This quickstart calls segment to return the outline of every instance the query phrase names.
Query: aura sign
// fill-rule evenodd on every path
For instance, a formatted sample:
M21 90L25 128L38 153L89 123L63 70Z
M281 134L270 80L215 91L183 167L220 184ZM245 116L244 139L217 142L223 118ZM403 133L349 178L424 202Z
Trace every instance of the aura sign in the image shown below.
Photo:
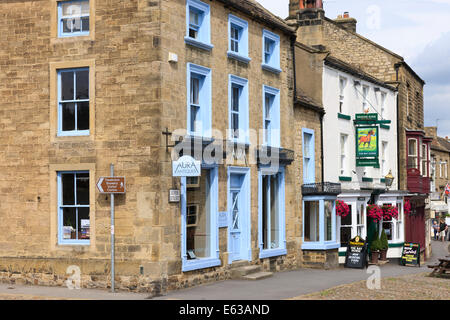
M177 161L173 161L172 167L173 169L173 177L196 177L201 175L201 163L200 161L196 161L193 157L189 156L181 156Z

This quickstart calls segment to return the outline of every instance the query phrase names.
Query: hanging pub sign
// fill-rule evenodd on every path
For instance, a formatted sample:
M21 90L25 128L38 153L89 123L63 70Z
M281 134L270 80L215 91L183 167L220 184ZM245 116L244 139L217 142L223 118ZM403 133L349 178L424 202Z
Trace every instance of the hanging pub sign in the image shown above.
M378 126L356 126L356 167L379 167L379 130Z
M173 171L173 177L196 177L201 175L201 162L194 159L193 157L187 155L180 157L177 161L173 161L172 167Z
M349 241L346 254L344 267L349 268L357 268L362 269L367 267L367 245L365 240L358 236Z
M358 121L378 121L378 114L376 113L365 113L361 114L356 114L355 116L355 120Z
M405 243L403 247L401 259L401 265L406 266L419 266L420 268L420 244L414 243Z

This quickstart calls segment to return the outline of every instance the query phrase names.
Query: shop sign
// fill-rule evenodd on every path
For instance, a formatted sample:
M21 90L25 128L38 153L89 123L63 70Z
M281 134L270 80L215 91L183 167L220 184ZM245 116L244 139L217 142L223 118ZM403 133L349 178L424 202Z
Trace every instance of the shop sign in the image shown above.
M97 189L98 189L100 193L111 194L122 194L126 193L125 186L125 177L100 177L100 178L97 183Z
M369 113L365 114L366 113L362 114L356 114L355 116L355 120L358 121L378 121L378 114L376 113Z
M200 161L196 161L193 157L189 156L181 156L178 161L173 161L173 166L172 164L173 172L173 177L196 177L201 175L201 163Z
M356 128L356 151L357 167L367 167L365 166L378 167L379 165L379 160L378 156L379 152L379 128L376 126L360 126Z
M401 259L401 264L404 266L419 266L420 268L420 244L414 243L405 243L403 247Z
M358 236L349 241L347 249L344 267L349 268L357 268L362 269L367 267L367 245L365 240Z

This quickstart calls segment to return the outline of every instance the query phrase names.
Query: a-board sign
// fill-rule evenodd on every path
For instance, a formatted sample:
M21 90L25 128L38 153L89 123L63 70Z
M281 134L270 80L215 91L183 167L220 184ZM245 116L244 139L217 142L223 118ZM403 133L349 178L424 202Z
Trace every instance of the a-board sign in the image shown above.
M97 183L97 187L100 193L113 194L122 194L126 193L125 184L125 177L100 177L100 178Z
M348 268L358 268L362 269L367 267L367 245L365 240L358 236L349 241L346 254L345 262L344 266Z
M401 264L404 266L419 266L420 268L420 244L414 243L405 243L403 247L401 259Z

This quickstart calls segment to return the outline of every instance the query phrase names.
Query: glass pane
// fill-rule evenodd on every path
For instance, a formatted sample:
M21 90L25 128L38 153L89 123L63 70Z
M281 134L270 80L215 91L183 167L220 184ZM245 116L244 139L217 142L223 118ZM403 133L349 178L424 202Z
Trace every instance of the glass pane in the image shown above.
M75 204L74 183L74 174L70 173L64 173L66 174L61 174L62 190L62 204L65 205L73 205Z
M233 132L234 137L236 137L236 139L239 135L239 114L233 113L232 114L232 128L231 128Z
M86 240L90 239L90 209L88 208L82 207L84 208L77 208L78 212L78 239Z
M262 216L263 242L263 248L268 250L269 246L268 244L269 240L269 232L268 228L269 222L269 199L268 195L269 181L269 176L263 176L262 181Z
M75 130L75 104L73 103L63 103L62 106L62 130L65 131L71 131Z
M312 135L307 133L304 133L304 157L310 158L311 156L311 151L310 151Z
M83 17L82 19L81 17L82 27L82 31L88 31L90 30L89 23L89 17Z
M196 224L187 228L186 237L186 247L188 259L203 258L211 257L211 234L210 223L211 219L210 200L210 170L203 169L201 173L200 182L200 187L195 189L188 189L186 197L187 203L196 203L196 205L197 215ZM188 222L193 222L192 220Z
M89 1L83 1L81 4L81 14L84 15L89 15L90 11L89 10Z
M71 20L72 26L72 32L80 32L81 30L81 18L79 17L75 18L72 18L72 22Z
M63 19L61 20L62 24L62 32L65 33L71 33L72 31L72 27L73 23L71 18L67 19Z
M340 231L341 247L347 247L350 240L351 239L352 227L341 227Z
M318 242L320 234L319 233L319 201L305 201L304 204L305 211L304 214L305 219L304 224L304 240L310 242Z
M76 201L78 205L89 205L89 173L80 173L76 175L76 190L77 194Z
M324 201L325 211L325 241L331 241L332 239L332 215L333 211L334 201Z
M341 226L346 226L344 225L351 226L352 224L352 205L347 204L349 208L350 213L345 217L341 217Z
M60 73L61 81L61 100L74 100L74 72L70 71L71 72L62 72Z
M198 33L196 29L190 28L189 31L189 37L195 39L197 39Z
M191 127L192 128L190 128L192 132L197 132L198 128L198 114L199 108L196 106L191 106L191 124L190 122Z
M189 15L189 23L194 26L199 26L199 13L193 10L190 10Z
M77 71L76 74L76 99L78 100L85 99L89 99L89 73L88 69L83 71Z
M199 104L199 79L194 77L191 77L191 104Z
M234 111L239 112L239 104L240 92L240 88L235 86L233 86L232 89L232 111Z
M76 228L76 222L77 224L76 215L76 208L62 208L63 214L62 212L63 234L63 239L67 240L72 239L77 239Z
M272 249L280 247L280 235L279 216L279 212L278 207L279 209L278 196L278 175L269 176L271 181L270 195L271 199L270 200L271 209L270 207L271 232L271 244L270 248Z
M83 102L77 104L77 130L89 130L89 102Z
M387 236L388 240L392 240L393 234L393 226L392 222L384 222L383 224L383 228Z
M265 97L265 114L266 120L268 117L269 119L271 115L272 97L270 94L266 94Z
M69 2L65 2L61 3L62 8L62 12L64 16L79 16L81 13L81 2L79 1L73 1Z
M232 195L232 229L234 230L238 230L239 228L239 192L233 192Z
M409 155L416 155L417 153L416 140L409 140Z

